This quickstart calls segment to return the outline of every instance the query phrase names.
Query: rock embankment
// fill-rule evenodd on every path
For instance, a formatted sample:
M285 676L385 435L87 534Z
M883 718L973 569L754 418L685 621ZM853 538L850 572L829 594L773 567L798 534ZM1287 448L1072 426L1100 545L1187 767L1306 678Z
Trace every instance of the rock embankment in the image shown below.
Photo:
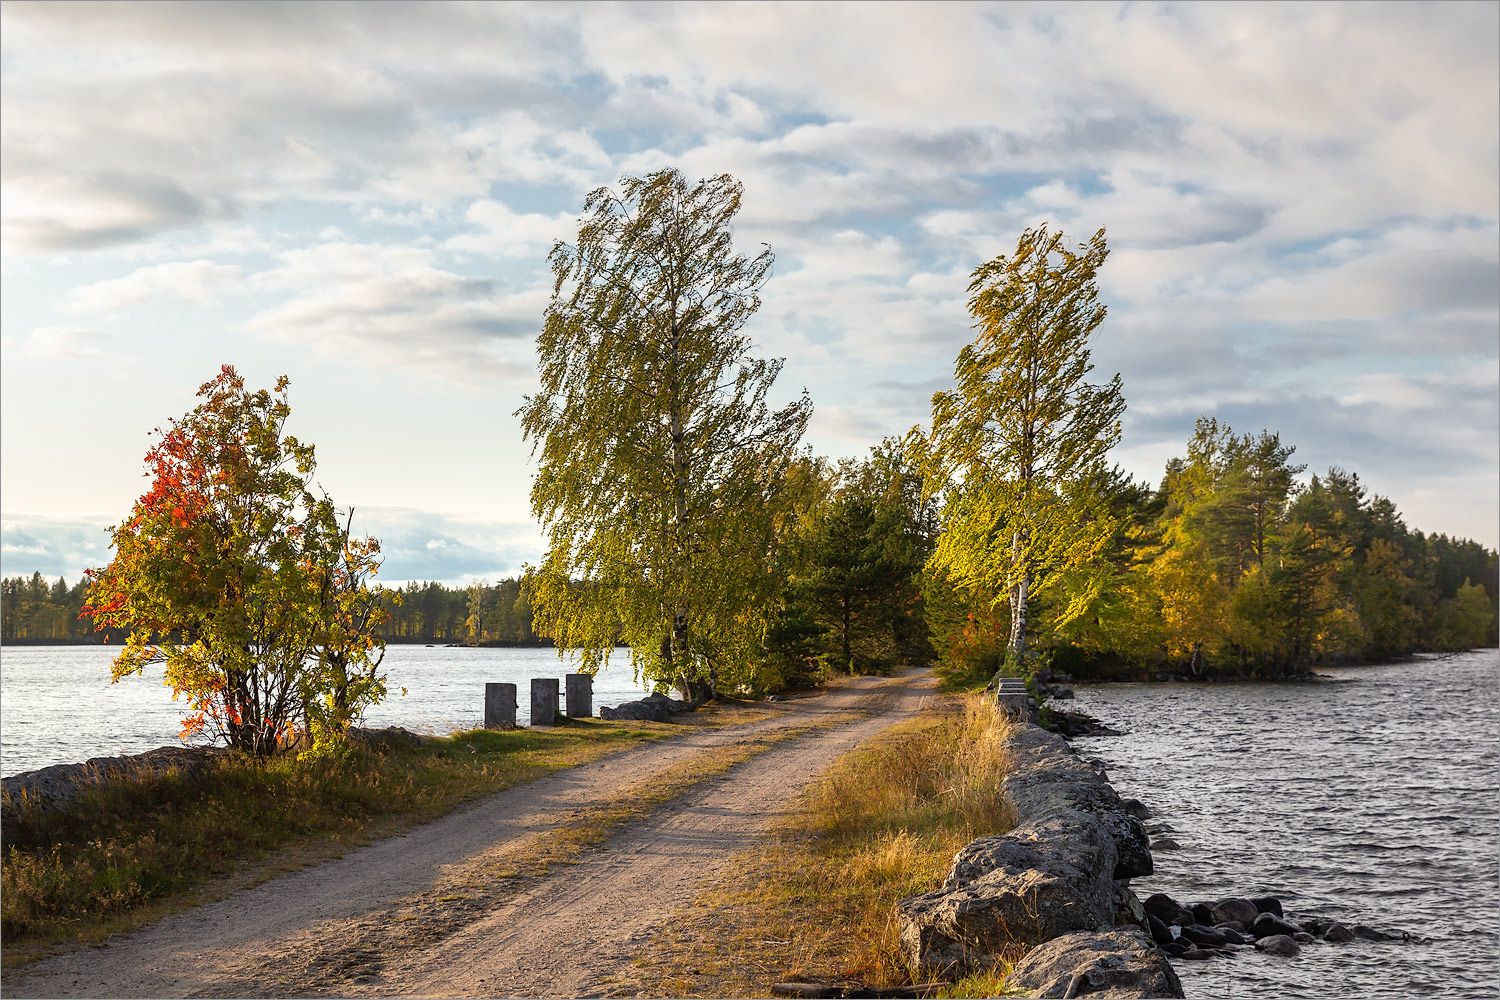
M1077 756L1060 736L1028 725L1006 741L1012 769L1001 790L1016 809L1017 826L1005 835L977 839L958 853L942 888L900 901L901 942L912 962L956 977L991 967L1023 946L1042 945L1017 966L1011 982L1048 996L1183 996L1177 976L1146 930L1146 915L1128 880L1153 872L1147 833L1100 772Z
M29 812L64 809L74 804L88 788L115 781L153 781L172 774L187 780L197 780L210 772L220 751L201 747L166 746L140 754L91 758L87 762L55 765L5 778L0 783L0 803L8 820Z

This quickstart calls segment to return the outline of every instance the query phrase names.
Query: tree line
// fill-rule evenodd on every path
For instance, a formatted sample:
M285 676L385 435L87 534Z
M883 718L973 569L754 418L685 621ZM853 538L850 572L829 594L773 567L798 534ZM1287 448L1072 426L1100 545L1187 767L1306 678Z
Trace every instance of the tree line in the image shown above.
M146 462L153 486L112 534L113 562L88 574L79 612L125 638L116 678L158 661L191 707L185 731L208 731L258 754L303 731L333 748L359 711L385 694L378 668L387 641L526 642L542 637L578 654L586 671L622 654L639 676L695 701L817 683L833 673L936 660L955 683L1057 663L1080 672L1285 675L1322 663L1469 647L1496 639L1496 554L1474 543L1408 530L1392 504L1337 468L1302 484L1293 448L1269 430L1245 436L1206 418L1154 490L1107 464L1126 406L1120 377L1095 378L1089 343L1108 315L1096 283L1109 251L1104 229L1077 246L1042 224L971 274L968 305L977 335L956 357L953 387L933 395L930 423L875 445L865 459L830 463L800 442L813 409L806 393L781 407L769 403L783 361L758 357L744 329L772 272L772 250L741 256L731 240L743 187L727 174L697 182L669 168L588 194L575 243L557 242L548 257L555 283L537 340L539 387L515 413L538 466L530 503L548 539L544 556L518 579L454 590L429 582L392 590L374 584L380 543L352 532L353 514L315 489L313 447L286 434L286 384L252 393L229 365L200 391L200 405L159 434ZM79 590L37 578L6 581L6 629L61 636Z

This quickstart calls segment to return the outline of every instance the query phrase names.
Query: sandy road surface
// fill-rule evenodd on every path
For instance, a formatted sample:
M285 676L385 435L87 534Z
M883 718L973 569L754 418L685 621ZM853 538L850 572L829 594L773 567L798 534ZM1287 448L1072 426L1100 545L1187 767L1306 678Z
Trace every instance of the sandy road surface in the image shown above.
M703 878L754 842L774 816L833 758L917 710L933 688L928 672L915 671L893 681L856 678L822 696L788 703L788 712L744 726L692 731L665 744L648 745L501 792L455 814L333 860L200 907L109 943L40 962L4 977L7 996L585 996L602 992L601 981L620 969L649 930L675 907L692 900ZM588 806L700 755L714 755L810 722L828 724L774 745L721 779L705 782L545 879L505 884L503 891L476 889L508 852Z

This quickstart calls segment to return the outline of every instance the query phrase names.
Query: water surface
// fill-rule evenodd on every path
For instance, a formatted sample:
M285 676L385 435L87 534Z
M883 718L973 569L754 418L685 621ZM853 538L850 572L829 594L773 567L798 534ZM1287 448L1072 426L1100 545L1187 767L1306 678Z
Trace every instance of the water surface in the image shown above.
M177 742L186 702L173 702L159 666L111 685L110 664L120 647L90 646L18 646L0 648L0 773L7 776L52 764L78 762L96 756L137 753ZM482 724L484 683L513 682L518 688L518 722L530 723L529 681L536 676L561 678L574 669L572 660L560 661L555 650L543 648L456 648L392 644L381 667L387 678L388 697L365 713L364 726L400 725L415 731L441 734ZM640 697L645 691L632 677L627 650L619 649L594 681L594 709Z
M1142 799L1182 849L1155 852L1156 875L1133 882L1140 897L1161 891L1184 903L1269 894L1282 898L1289 917L1322 916L1420 935L1430 941L1307 945L1296 959L1274 958L1247 949L1231 959L1175 963L1190 997L1495 997L1500 905L1500 660L1495 649L1389 665L1320 669L1331 680L1315 683L1130 684L1077 686L1079 706L1127 735L1076 739L1078 752L1106 760L1112 782L1122 795Z

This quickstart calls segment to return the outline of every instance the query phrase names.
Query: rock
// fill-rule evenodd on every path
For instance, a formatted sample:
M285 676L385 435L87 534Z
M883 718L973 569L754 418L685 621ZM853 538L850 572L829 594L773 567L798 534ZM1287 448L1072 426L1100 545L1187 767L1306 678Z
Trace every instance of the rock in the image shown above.
M7 822L33 810L44 812L69 809L81 798L85 790L111 782L126 781L144 783L174 776L179 780L197 780L209 774L222 751L218 749L169 745L139 754L110 757L94 757L83 763L54 765L4 778L0 783L0 799Z
M427 738L398 726L391 726L380 729L353 727L348 730L347 739L351 743L373 746L381 745L392 746L421 746Z
M911 962L958 976L993 965L996 956L1013 949L1016 942L1038 943L1076 930L1098 931L1113 927L1122 919L1143 920L1146 912L1129 888L1126 879L1151 872L1149 841L1139 821L1123 812L1118 794L1058 736L1031 726L1007 738L1004 749L1013 764L1001 792L1015 807L1019 824L1006 835L976 839L957 854L942 888L899 901L900 942Z
M1230 923L1220 923L1213 926L1223 934L1227 943L1239 945L1253 943L1253 938L1246 935L1243 926Z
M645 700L640 700L623 703L615 707L601 706L599 710L599 719L606 721L649 721L666 723L672 721L672 714L664 707Z
M1250 900L1236 897L1219 900L1211 909L1211 923L1218 924L1234 921L1248 927L1253 924L1260 911Z
M1161 950L1165 953L1174 957L1180 957L1190 950L1193 950L1194 946L1189 942L1177 940L1165 945L1161 946Z
M1341 922L1334 922L1323 932L1323 939L1328 942L1341 943L1354 940L1356 936L1353 931Z
M1139 820L1144 820L1152 818L1152 811L1144 804L1140 800L1133 798L1122 799L1122 807L1127 814Z
M1261 912L1250 929L1257 940L1267 937L1280 935L1290 936L1301 931L1301 927L1268 912Z
M1210 925L1214 922L1211 915L1211 911L1208 905L1201 903L1195 903L1189 907L1196 923L1204 925Z
M1321 937L1331 922L1317 918L1309 918L1306 917L1298 919L1298 923L1303 930L1316 936Z
M1363 924L1355 924L1352 929L1354 935L1365 940L1378 941L1397 940L1398 936L1382 932Z
M1117 885L1106 876L1115 864L1114 844L1100 822L1090 814L1077 812L1019 826L1003 837L980 838L961 850L942 889L903 899L898 904L902 944L914 964L923 964L959 976L972 969L985 967L992 957L1020 942L1038 943L1075 930L1095 930L1113 926L1117 903Z
M1189 924L1194 922L1190 911L1165 894L1155 893L1143 901L1143 906L1147 913L1155 916L1168 926Z
M1257 913L1271 913L1278 917L1284 918L1285 916L1281 902L1276 897L1254 897L1249 900L1257 909Z
M1146 920L1146 926L1154 942L1160 946L1171 944L1175 939L1167 926L1157 916L1148 914Z
M1068 933L1036 947L1019 962L1005 982L1008 987L1038 997L1183 997L1182 985L1171 965L1138 927L1117 927L1101 931Z
M1182 936L1196 945L1214 947L1227 943L1227 939L1223 933L1214 928L1195 923L1182 926L1181 931Z
M1171 851L1180 850L1180 844L1171 838L1164 838L1150 842L1150 849L1153 851Z
M1055 700L1071 700L1075 698L1075 693L1071 687L1064 685L1060 685L1051 687L1050 697Z
M1317 939L1314 935L1305 931L1299 931L1292 935L1293 940L1300 944L1307 944L1314 943Z
M1190 961L1197 960L1204 960L1216 957L1218 953L1212 949L1194 948L1187 949L1179 958Z
M1272 955L1291 957L1300 954L1301 948L1291 936L1278 934L1259 939L1256 943L1256 949Z

